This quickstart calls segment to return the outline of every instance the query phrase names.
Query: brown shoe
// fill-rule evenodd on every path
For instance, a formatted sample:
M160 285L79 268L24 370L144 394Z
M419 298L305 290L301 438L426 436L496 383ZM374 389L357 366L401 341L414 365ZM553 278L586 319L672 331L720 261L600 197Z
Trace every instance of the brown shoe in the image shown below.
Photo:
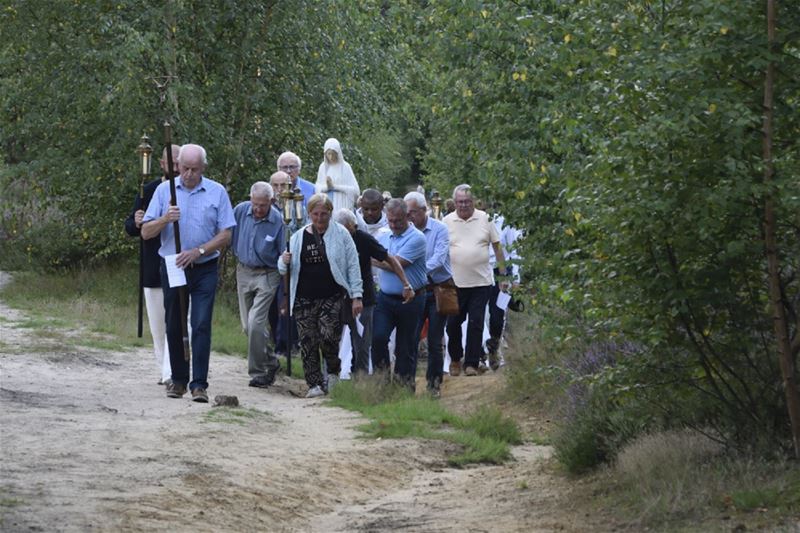
M197 388L191 391L192 399L195 402L204 403L208 403L209 399L205 389L203 388Z
M167 397L172 398L181 398L186 392L186 386L182 385L171 382L166 389L166 393Z
M465 376L477 376L478 374L478 370L473 366L468 366L464 368L464 372Z
M459 361L451 361L450 365L449 366L449 372L450 376L459 376L461 372L461 362Z

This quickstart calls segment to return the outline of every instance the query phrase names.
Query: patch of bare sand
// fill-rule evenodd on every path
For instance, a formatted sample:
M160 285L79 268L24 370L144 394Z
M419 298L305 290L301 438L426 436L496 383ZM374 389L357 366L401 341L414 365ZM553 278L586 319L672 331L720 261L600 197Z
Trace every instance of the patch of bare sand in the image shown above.
M0 303L0 446L3 460L0 478L0 529L7 531L146 531L166 529L177 531L407 531L520 531L585 530L587 525L563 512L564 484L548 472L549 448L527 445L516 448L514 462L500 466L478 466L462 469L445 468L447 448L442 442L361 440L355 427L364 420L343 410L323 406L324 401L298 398L305 385L282 375L269 390L247 388L246 360L212 354L209 394L238 395L242 408L234 410L165 397L149 349L113 352L71 347L53 348L51 341L40 344L35 331L18 327L25 315ZM447 380L444 391L446 403L460 403L461 395L499 381L500 375Z
M323 407L321 401L296 398L302 384L281 376L274 388L266 390L247 388L246 360L212 355L209 394L236 394L243 408L235 410L194 403L187 397L176 400L166 398L149 351L142 348L128 352L106 352L88 349L40 350L33 332L15 326L21 315L0 304L4 319L0 324L2 379L0 383L2 465L0 529L11 531L76 531L99 530L144 531L166 528L203 531L304 530L308 519L341 503L374 497L409 478L402 451L414 451L418 443L358 440L354 427L362 420L345 411Z
M357 531L377 532L397 530L435 532L518 532L612 530L616 527L603 518L577 515L570 511L569 497L570 489L564 478L555 474L551 447L526 444L513 448L514 460L504 465L477 465L464 468L434 467L415 470L410 482L376 499L339 508L312 521L311 530L336 532ZM472 414L485 404L499 401L504 382L503 371L475 377L445 377L441 402L449 409L462 415ZM436 443L422 444L421 454L415 459L438 456L443 445ZM424 390L424 380L418 379L417 390ZM530 427L539 427L539 423L532 423ZM501 410L510 409L501 405Z

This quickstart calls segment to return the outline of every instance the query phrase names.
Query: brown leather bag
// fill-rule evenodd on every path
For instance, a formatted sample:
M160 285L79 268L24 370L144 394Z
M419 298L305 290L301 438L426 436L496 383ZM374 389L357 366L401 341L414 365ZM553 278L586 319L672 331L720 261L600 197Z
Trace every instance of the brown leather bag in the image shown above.
M459 306L457 288L452 278L444 282L438 284L434 286L434 293L437 311L442 315L451 316L459 314Z

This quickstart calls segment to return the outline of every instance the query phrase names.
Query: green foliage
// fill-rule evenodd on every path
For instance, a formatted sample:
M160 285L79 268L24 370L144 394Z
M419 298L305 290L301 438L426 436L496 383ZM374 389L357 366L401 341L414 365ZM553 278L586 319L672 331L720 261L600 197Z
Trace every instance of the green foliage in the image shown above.
M0 235L4 252L14 251L12 267L24 261L43 268L71 265L82 259L98 260L134 250L134 240L122 238L122 220L127 215L140 180L138 159L134 151L143 132L151 136L157 156L162 142L162 125L166 118L174 122L174 143L196 142L208 148L210 177L226 185L234 203L244 199L252 181L269 178L280 152L291 149L307 162L301 174L314 182L324 140L333 135L341 140L346 154L362 182L387 184L401 176L397 150L365 142L379 132L389 145L396 144L400 134L390 133L389 124L398 122L388 106L403 93L398 89L403 55L386 35L379 2L340 3L331 1L267 2L252 0L193 2L171 0L143 10L140 2L60 2L17 0L5 3L0 13L3 40L0 46L0 133L4 159L0 171ZM156 84L165 85L162 103Z
M651 410L643 425L661 422L712 426L735 446L761 439L771 447L788 446L788 428L769 310L762 231L762 208L767 192L776 194L779 224L778 251L791 336L797 337L800 258L800 82L799 41L800 11L780 3L776 53L767 51L765 14L761 2L742 6L724 2L620 2L593 0L582 2L400 2L393 12L414 49L426 51L420 69L425 75L422 95L411 108L427 135L423 163L429 185L449 192L458 182L469 182L478 196L493 202L509 223L525 231L520 253L536 294L534 307L548 329L552 350L568 351L573 338L602 342L624 339L636 347L637 355L598 375L609 386L638 396L635 412ZM761 124L764 70L770 59L777 65L774 148L776 175L773 191L763 185ZM592 408L607 413L616 411L617 394L600 397ZM591 415L584 422L603 426L605 415ZM579 432L590 443L592 431Z

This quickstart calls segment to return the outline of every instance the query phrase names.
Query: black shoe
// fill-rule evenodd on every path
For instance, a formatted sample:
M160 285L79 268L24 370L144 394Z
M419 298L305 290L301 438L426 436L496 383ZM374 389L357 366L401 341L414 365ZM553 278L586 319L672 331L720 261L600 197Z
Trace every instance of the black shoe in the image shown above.
M191 391L192 399L195 402L204 403L208 403L208 396L204 388L196 388Z
M267 369L265 378L268 384L269 385L270 385L274 384L276 376L278 370L278 366L270 368Z
M251 379L249 383L249 387L264 388L268 388L272 383L267 376L258 376ZM274 382L274 376L273 379Z
M427 391L432 398L437 399L441 397L441 378L438 377L428 382Z
M486 345L489 351L488 356L489 363L489 367L494 371L498 369L500 365L498 351L500 344L500 339L495 338L491 338L486 341Z
M177 384L173 382L168 385L166 389L166 393L167 397L172 398L180 398L186 393L186 389L185 385Z

